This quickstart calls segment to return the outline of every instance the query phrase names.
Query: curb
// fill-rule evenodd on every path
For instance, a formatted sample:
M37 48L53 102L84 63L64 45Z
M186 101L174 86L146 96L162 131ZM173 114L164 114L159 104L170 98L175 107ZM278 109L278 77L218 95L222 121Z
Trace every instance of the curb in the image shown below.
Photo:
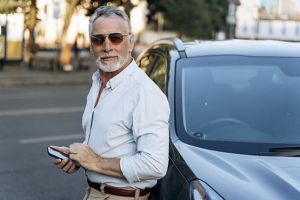
M74 85L87 84L91 84L92 82L91 78L92 74L91 72L72 72L64 74L39 73L33 72L21 73L23 72L10 73L0 72L0 87L20 86L37 85L69 85L76 84Z
M58 80L49 80L31 81L20 81L8 80L6 81L0 82L0 87L20 86L24 86L41 85L78 85L85 84L89 84L92 82L89 80L64 80L66 81Z

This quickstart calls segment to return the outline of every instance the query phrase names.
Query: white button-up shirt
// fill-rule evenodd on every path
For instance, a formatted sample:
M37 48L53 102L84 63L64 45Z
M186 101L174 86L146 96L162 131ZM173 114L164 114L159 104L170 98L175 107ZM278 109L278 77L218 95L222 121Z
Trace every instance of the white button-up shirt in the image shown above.
M93 74L93 83L87 98L87 103L82 119L83 125L83 129L86 135L84 143L88 144L98 155L104 158L120 158L120 166L125 179L105 175L93 172L87 171L87 176L90 181L98 183L105 183L112 186L119 187L151 188L156 184L157 180L165 175L168 165L169 129L168 123L170 110L166 97L156 84L139 68L134 60L130 64L130 65L117 75L108 81L100 97L98 105L94 108L98 93L101 86L100 75L98 71Z

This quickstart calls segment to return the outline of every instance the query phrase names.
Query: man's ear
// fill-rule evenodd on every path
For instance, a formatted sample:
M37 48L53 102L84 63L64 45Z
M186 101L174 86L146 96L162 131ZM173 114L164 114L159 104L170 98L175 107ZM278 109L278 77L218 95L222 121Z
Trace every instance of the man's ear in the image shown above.
M136 36L132 34L131 33L130 38L131 42L134 42L134 44L136 40Z
M129 42L129 52L132 52L134 47L135 41L135 36L134 35L130 35Z
M90 44L89 50L92 57L95 58L94 51L93 53L92 46Z

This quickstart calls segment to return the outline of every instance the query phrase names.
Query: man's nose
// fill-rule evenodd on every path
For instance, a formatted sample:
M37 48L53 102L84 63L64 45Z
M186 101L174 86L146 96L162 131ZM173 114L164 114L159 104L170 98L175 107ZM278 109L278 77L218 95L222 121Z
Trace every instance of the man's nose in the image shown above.
M112 50L112 45L108 37L106 37L104 41L102 46L104 51L108 52Z

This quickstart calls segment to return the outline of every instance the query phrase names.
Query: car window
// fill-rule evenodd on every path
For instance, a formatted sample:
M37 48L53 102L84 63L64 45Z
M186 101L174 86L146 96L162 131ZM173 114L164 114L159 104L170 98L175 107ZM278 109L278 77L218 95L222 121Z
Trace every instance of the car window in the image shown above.
M166 79L167 63L166 58L161 54L153 52L146 53L146 56L142 57L138 62L139 65L147 74L160 88L165 94L166 92Z
M138 64L140 68L148 74L150 73L153 67L154 62L155 64L156 56L149 54L145 56L140 59L139 58Z
M297 133L300 128L300 88L299 64L300 58L274 58L231 56L209 56L190 59L184 59L178 62L176 82L179 86L176 98L178 103L176 114L179 118L178 124L182 124L184 131L193 137L205 141L224 141L262 143L271 143L300 144L300 135Z
M167 65L166 60L163 56L157 55L156 57L156 61L153 66L153 68L149 75L152 80L157 84L164 93L166 93L166 75Z

